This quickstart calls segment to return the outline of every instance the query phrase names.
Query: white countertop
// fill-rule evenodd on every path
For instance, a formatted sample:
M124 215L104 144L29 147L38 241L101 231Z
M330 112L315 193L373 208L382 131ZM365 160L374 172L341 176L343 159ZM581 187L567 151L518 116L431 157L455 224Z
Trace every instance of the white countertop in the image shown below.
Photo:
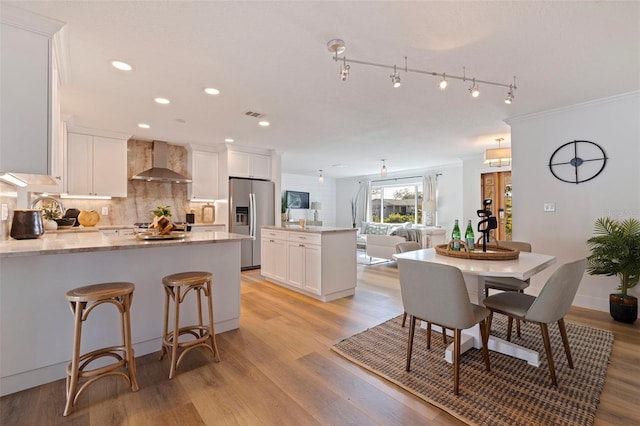
M106 236L99 232L75 232L46 234L39 238L19 240L12 239L0 242L0 258L81 252L118 250L156 247L163 246L179 246L197 244L222 243L253 238L249 236L219 231L211 233L193 233L187 232L185 239L142 241L132 235L122 236Z
M289 225L287 226L263 226L260 228L265 229L284 231L291 232L302 232L322 234L323 233L348 232L355 232L358 230L355 228L339 228L335 227L313 226L307 226L303 228L298 225Z

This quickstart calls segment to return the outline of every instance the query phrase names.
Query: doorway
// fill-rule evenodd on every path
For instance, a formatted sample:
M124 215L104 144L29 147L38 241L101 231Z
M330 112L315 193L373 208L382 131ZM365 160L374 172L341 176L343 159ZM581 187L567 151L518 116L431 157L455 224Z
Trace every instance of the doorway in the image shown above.
M512 240L512 229L513 225L512 210L512 190L511 171L506 171L502 172L481 173L481 192L480 209L483 208L483 200L487 199L491 199L492 203L489 207L493 215L497 217L498 221L498 228L491 231L490 237L492 241L499 240Z

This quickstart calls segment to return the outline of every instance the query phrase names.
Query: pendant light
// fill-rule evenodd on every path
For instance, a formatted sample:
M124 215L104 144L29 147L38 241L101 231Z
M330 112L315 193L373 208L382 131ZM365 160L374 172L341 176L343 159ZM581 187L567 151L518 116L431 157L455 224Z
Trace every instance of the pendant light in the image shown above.
M386 177L388 172L387 168L385 164L385 159L380 160L383 162L383 163L380 174L381 174L381 177Z
M324 182L324 178L322 172L324 170L320 169L319 171L318 182L319 184L323 184Z

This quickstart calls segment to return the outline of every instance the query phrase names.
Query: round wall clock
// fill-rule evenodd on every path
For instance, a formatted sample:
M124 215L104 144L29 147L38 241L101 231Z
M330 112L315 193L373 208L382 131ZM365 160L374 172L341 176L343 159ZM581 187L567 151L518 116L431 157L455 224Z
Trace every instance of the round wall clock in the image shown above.
M582 140L575 140L564 144L554 151L549 160L549 168L554 177L564 182L573 183L577 184L591 180L600 174L606 165L607 158L603 148L594 142Z

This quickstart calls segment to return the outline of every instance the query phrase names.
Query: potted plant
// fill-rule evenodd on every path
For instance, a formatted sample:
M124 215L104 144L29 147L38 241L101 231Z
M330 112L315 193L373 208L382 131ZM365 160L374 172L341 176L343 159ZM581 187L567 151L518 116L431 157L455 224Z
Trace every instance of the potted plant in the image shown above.
M50 204L43 206L42 211L42 216L44 220L44 226L45 230L55 230L59 227L55 220L61 218L61 213L58 207L54 204Z
M587 241L592 253L588 258L587 272L592 275L616 276L620 279L619 293L610 294L610 312L613 319L620 322L633 323L637 318L638 313L637 298L628 294L628 289L635 287L638 283L640 278L640 220L632 218L620 221L605 217L596 220L594 228L594 236Z

